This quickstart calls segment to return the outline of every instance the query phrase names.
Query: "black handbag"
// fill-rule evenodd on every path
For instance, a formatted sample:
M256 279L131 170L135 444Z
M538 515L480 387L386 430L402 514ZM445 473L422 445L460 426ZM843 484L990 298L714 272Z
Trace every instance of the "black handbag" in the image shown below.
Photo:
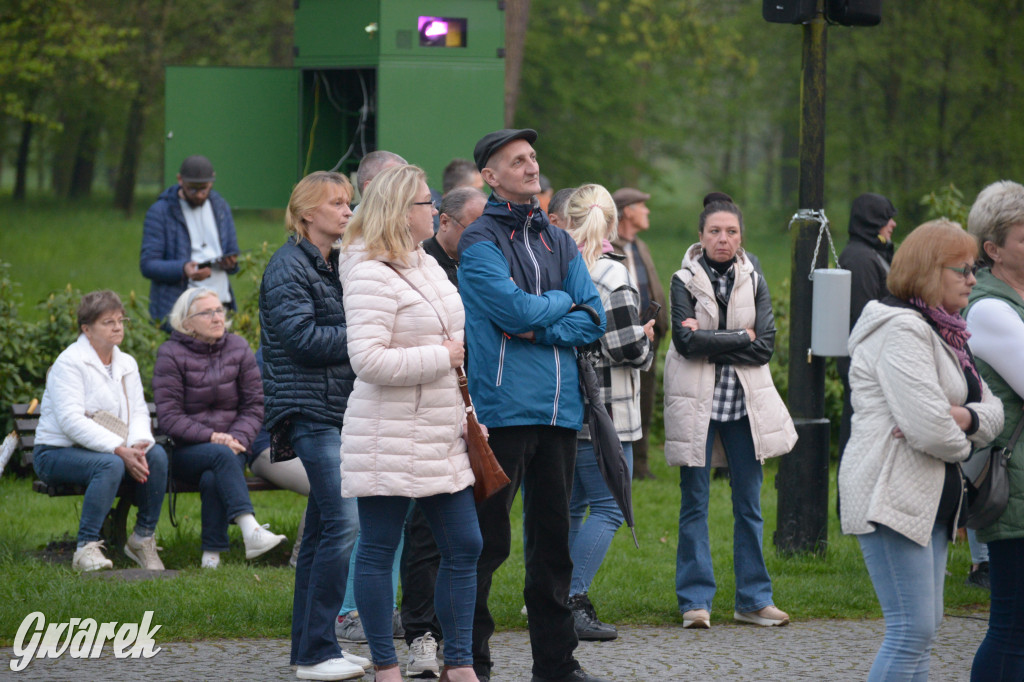
M1007 471L1007 464L1024 428L1024 416L1022 416L1006 446L1002 447L991 445L974 450L968 459L960 464L966 480L968 508L967 513L967 527L976 530L984 528L995 522L1003 513L1008 503L1009 495L1009 481Z

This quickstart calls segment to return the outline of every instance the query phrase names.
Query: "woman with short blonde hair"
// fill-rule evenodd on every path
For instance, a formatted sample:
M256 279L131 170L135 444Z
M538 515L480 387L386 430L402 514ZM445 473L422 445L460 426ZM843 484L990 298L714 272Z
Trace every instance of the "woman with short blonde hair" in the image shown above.
M340 189L336 199L347 204L352 200L354 189L347 177L339 173L327 171L316 171L301 179L294 188L286 210L285 223L287 231L296 235L296 241L310 238L308 214L317 209L329 195Z
M998 434L1003 424L1002 405L981 378L967 344L966 324L960 316L975 283L976 242L957 224L944 219L923 224L909 234L895 255L887 282L892 295L867 304L850 335L852 428L838 476L843 533L856 535L886 620L885 636L869 674L868 680L927 679L930 653L943 613L943 591L948 543L963 520L963 482L958 463L968 457L973 446L984 446Z

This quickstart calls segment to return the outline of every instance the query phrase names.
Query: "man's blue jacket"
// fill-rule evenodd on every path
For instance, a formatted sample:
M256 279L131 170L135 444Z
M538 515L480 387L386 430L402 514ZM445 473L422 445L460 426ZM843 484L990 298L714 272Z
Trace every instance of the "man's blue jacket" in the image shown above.
M549 425L579 430L582 424L583 406L574 347L589 344L605 334L604 308L575 242L565 231L550 225L540 207L506 202L492 195L482 216L467 228L460 239L459 287L466 313L469 386L480 422L489 427ZM599 314L601 324L595 324L587 312L580 310L570 311L574 304L586 304ZM533 331L535 340L526 340L516 335Z
M179 184L166 189L146 213L140 256L140 268L143 275L151 280L149 313L152 319L157 322L166 318L177 299L187 287L188 281L183 269L185 264L191 260L192 245L178 197ZM239 250L233 217L230 208L221 195L211 190L208 199L211 203L223 254L237 254ZM234 291L230 308L235 308ZM227 273L235 274L237 267Z

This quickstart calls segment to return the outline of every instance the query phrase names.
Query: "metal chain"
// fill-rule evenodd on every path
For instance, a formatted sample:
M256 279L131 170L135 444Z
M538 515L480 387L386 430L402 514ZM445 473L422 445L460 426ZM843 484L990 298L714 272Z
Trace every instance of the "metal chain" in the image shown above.
M811 263L811 269L807 278L813 281L813 274L817 260L823 233L827 236L834 263L838 266L838 258L835 247L829 227L829 221L823 209L801 209L792 216L787 229L791 228L793 223L798 220L811 221L819 223L820 227Z

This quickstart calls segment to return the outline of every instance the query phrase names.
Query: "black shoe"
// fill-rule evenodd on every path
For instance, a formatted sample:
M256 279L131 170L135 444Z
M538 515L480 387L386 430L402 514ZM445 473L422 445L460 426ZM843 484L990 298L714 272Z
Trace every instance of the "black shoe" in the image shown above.
M585 641L605 641L617 638L617 630L614 625L606 624L599 621L587 595L584 593L570 597L568 604L572 611L574 626L578 639Z
M595 677L580 669L576 669L567 676L556 678L547 678L536 675L532 675L531 682L610 682L602 678Z
M989 561L979 563L976 570L970 571L965 581L966 585L990 590L990 584Z

